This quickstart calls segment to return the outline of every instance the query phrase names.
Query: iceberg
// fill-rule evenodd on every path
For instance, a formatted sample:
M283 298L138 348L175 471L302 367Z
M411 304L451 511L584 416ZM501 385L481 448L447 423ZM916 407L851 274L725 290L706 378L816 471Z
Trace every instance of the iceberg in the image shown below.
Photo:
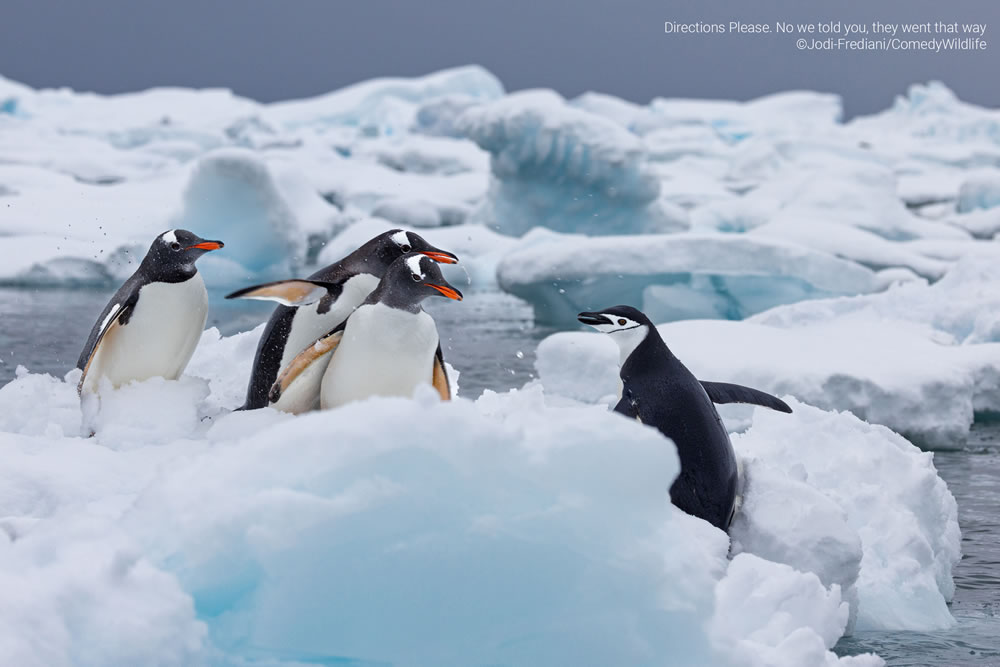
M501 99L467 109L456 122L466 136L491 155L491 183L486 217L505 233L520 235L537 225L557 230L599 234L645 231L672 231L686 227L658 206L659 182L647 165L644 151L638 138L608 119L568 105L558 94L548 89L512 93Z
M223 240L226 244L225 254L202 263L200 268L210 278L228 284L250 278L285 277L306 264L311 234L317 237L316 244L328 237L336 211L326 203L295 173L277 173L251 151L229 148L209 153L196 164L183 195L183 209L172 221L172 227L191 229Z
M497 267L497 281L503 289L533 304L537 321L563 325L575 322L576 313L618 303L636 304L655 322L698 317L739 319L780 304L833 295L850 295L875 291L878 281L874 272L855 263L784 241L734 234L674 234L590 237L535 230L511 248Z

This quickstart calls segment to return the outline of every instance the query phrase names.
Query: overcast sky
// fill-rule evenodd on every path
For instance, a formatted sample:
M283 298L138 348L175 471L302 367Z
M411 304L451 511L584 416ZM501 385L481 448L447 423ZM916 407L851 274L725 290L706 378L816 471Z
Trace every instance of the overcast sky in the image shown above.
M449 66L478 62L498 75L508 90L549 86L569 97L593 89L644 103L657 95L746 99L783 89L806 88L841 93L849 115L883 109L911 83L942 79L965 100L1000 107L1000 0L503 0L41 0L1 0L0 5L0 74L39 87L63 86L109 93L141 89L156 85L221 86L263 101L315 95L363 79L386 75L418 75ZM732 20L773 24L777 19L793 23L828 21L893 23L934 21L987 23L988 50L972 52L817 52L796 50L794 35L666 35L664 21L727 23Z

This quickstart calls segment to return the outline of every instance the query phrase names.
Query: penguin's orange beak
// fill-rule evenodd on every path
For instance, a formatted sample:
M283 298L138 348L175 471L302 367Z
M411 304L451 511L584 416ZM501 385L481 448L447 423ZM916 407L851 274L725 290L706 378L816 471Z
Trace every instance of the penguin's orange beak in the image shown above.
M219 241L203 241L188 247L187 249L199 249L209 251L211 251L223 248L224 246L223 242Z
M448 286L437 285L437 284L426 283L427 286L436 290L446 297L454 300L461 301L463 298L462 294L457 290Z
M454 254L444 251L417 251L440 263L451 264L458 263L458 258Z

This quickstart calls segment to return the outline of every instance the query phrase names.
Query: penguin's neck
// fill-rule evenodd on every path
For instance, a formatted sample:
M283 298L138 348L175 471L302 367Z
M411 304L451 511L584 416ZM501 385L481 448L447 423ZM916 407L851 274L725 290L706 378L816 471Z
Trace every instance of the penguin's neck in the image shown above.
M194 262L182 263L166 263L153 256L147 255L140 265L139 270L150 282L179 283L184 282L192 278L197 272Z
M412 295L398 286L394 286L394 281L383 280L368 296L364 303L367 304L373 304L380 303L388 307L411 313L418 313L422 311L421 302L413 300Z
M673 355L662 339L655 327L651 325L643 325L634 329L612 332L611 336L619 346L620 356L619 367L624 373L627 365L631 366L628 359L633 358L633 365L638 358L651 362L662 360L667 360Z

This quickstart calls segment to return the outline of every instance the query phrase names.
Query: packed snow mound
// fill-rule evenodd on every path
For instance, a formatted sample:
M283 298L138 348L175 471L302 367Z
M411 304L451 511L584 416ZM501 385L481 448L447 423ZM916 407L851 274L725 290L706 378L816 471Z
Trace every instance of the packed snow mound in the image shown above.
M604 664L671 661L685 665L775 664L785 666L882 664L875 656L838 659L828 650L845 630L848 613L836 585L826 587L815 577L746 556L728 564L726 534L670 506L666 491L679 466L673 446L657 432L595 406L551 406L540 387L441 404L430 389L411 399L377 399L297 418L270 410L231 413L225 407L239 402L255 334L221 338L211 329L204 336L186 376L174 382L153 379L114 391L95 439L74 436L81 414L75 395L76 370L62 380L26 372L0 390L0 446L4 459L0 497L0 577L7 582L0 656L13 664L206 664L313 664L347 660L399 664ZM756 624L742 620L765 609L815 608L813 613ZM188 415L166 433L161 420L164 412ZM130 631L125 639L107 634L108 627Z
M504 95L503 86L493 74L479 66L464 66L440 71L423 77L407 78L381 78L358 83L315 98L269 104L266 117L287 127L351 125L374 134L392 134L406 131L414 122L418 108L439 98L462 95L481 101L493 100Z
M835 629L845 625L848 614L849 603L842 601L839 588L826 589L815 574L797 571L788 566L759 558L749 554L739 554L732 561L727 576L716 589L716 612L709 626L710 633L734 664L750 667L765 667L779 665L840 665L873 666L884 665L883 661L870 655L838 659L828 651L839 638ZM827 628L825 636L814 631L815 627Z
M857 582L857 630L932 630L950 627L954 622L947 606L955 591L951 573L961 556L956 502L933 465L933 454L923 452L885 427L867 424L850 415L827 412L792 400L795 419L764 409L756 409L750 430L734 436L734 446L742 460L746 478L743 508L731 531L734 553L747 552L817 574L825 586L837 583L843 592Z
M951 339L923 325L857 314L786 329L752 322L693 320L665 324L658 327L669 348L702 380L737 382L779 395L789 394L803 401L829 410L847 410L870 422L885 425L930 449L955 449L963 446L976 413L991 413L1000 410L1000 344L950 345ZM571 391L575 398L597 400L616 391L618 354L613 342L600 334L558 333L540 343L537 353L537 366L542 382L551 389L577 385L586 387ZM595 374L584 379L575 369L586 368Z
M779 304L832 295L868 293L877 289L877 275L860 265L784 241L731 234L684 234L588 237L535 230L513 246L497 267L497 280L504 289L532 303L538 321L564 325L574 323L578 312L621 303L636 304L654 320L662 321L698 317L739 319Z
M519 235L536 226L549 227L556 230L600 234L642 231L668 231L682 228L658 207L659 184L654 174L647 168L645 155L639 138L608 119L568 105L562 97L549 89L514 93L494 102L469 109L456 121L465 135L491 154L491 170L493 177L489 199L490 217L503 232Z

